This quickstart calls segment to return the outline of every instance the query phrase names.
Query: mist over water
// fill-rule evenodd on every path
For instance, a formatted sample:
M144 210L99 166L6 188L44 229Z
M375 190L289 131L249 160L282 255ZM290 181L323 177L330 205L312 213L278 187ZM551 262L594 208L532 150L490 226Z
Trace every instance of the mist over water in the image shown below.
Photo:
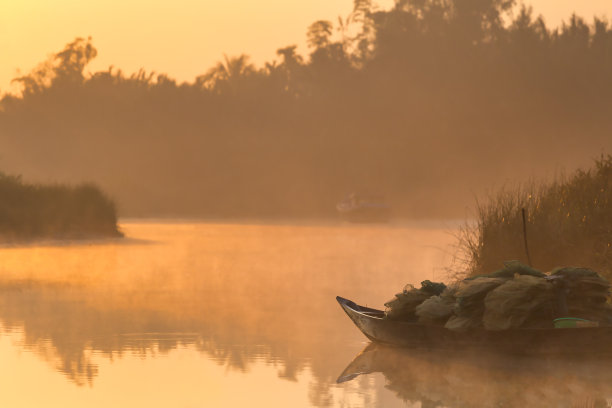
M433 401L449 407L484 406L499 400L506 406L538 406L536 401L589 401L612 396L608 380L612 372L605 364L589 365L579 361L518 360L501 356L486 357L377 348L361 351L369 343L335 303L337 294L378 309L407 283L418 284L423 279L446 280L444 268L452 261L453 223L425 223L361 225L326 223L259 223L128 222L121 227L131 239L89 242L77 245L58 243L0 248L0 354L3 359L0 378L7 387L0 397L0 404L13 407L46 406L202 406L262 406L370 407L423 406ZM350 382L335 384L343 372L364 373ZM513 397L512 389L523 388L528 393ZM473 394L474 387L484 388L482 394ZM588 382L578 371L588 372ZM26 392L33 386L38 392Z
M131 222L121 227L132 240L76 245L9 247L0 249L1 279L0 302L0 352L15 362L0 370L1 376L14 385L11 392L0 395L0 404L31 407L37 401L73 401L73 405L103 406L105 402L150 398L149 406L163 406L165 396L173 395L175 406L229 406L257 401L258 406L287 406L288 400L297 402L291 406L340 406L350 400L354 406L368 406L367 401L380 400L383 383L381 377L339 387L334 380L367 341L352 325L335 302L335 295L343 295L378 307L408 282L442 278L452 236L441 226L321 224L235 224ZM45 379L42 393L22 395L21 390L35 379Z

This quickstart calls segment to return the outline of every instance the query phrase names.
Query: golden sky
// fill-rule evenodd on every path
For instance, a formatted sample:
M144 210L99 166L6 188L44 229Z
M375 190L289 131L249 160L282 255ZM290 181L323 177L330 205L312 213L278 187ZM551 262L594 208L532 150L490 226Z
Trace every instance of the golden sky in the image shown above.
M195 76L204 72L225 54L232 55L247 53L256 64L274 59L276 48L297 43L305 53L305 32L308 25L318 19L336 20L338 15L346 16L352 9L353 0L30 0L0 0L0 52L3 62L0 66L0 91L10 90L10 79L16 76L18 71L26 73L51 53L61 50L64 45L78 36L92 36L99 55L89 69L96 71L113 65L131 73L143 67L149 71L164 72L177 79L191 81ZM547 23L556 25L574 11L583 16L603 15L612 16L612 0L533 0L534 11L544 14ZM389 8L393 0L378 0L380 8Z

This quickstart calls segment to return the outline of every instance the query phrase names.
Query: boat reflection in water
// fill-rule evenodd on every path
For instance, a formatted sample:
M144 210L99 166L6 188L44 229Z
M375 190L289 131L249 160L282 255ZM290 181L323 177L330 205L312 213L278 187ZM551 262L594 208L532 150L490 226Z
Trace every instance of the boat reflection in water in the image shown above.
M548 356L517 356L473 351L469 353L398 348L370 343L346 368L338 378L337 383L345 383L359 376L374 373L383 373L387 383L386 387L396 393L399 398L413 403L420 402L422 407L609 407L612 403L612 356L590 355L556 357Z

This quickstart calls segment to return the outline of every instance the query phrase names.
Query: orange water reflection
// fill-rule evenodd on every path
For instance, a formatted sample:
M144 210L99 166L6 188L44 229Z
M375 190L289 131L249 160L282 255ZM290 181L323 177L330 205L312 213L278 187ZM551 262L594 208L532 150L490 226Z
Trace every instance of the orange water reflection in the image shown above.
M371 347L355 358L367 342L336 304L336 294L378 307L407 282L444 278L443 267L450 262L449 246L454 240L448 229L431 224L392 225L327 225L167 223L125 223L123 227L130 239L72 245L52 243L22 247L0 247L0 385L0 406L22 407L41 406L82 407L123 406L232 407L236 406L399 407L555 406L564 407L603 407L612 404L612 365L606 360L565 360L521 359L503 356L428 353ZM351 381L335 384L342 371L346 375L364 373Z
M295 406L362 406L378 405L382 398L391 398L384 406L403 403L383 387L382 377L355 385L336 386L336 375L365 342L338 307L334 299L337 294L353 297L364 303L379 305L407 282L443 278L442 267L449 262L448 244L453 240L447 229L426 225L286 225L131 222L121 226L130 239L72 245L53 243L0 249L0 320L4 333L0 349L7 357L26 349L26 356L37 355L37 362L25 357L14 363L27 379L53 385L53 392L27 395L55 395L50 399L75 400L61 406L96 406L100 400L111 404L110 396L100 397L102 390L115 396L137 397L143 391L138 385L114 394L105 388L107 383L130 384L140 380L150 381L151 406L161 406L166 393L174 394L179 406L197 406L188 401L199 401L208 406L234 406L240 402L232 392L216 392L224 388L262 394L258 404L266 406L288 406L281 401L293 400ZM204 379L200 387L182 391L195 374ZM17 395L0 395L0 404L16 406ZM143 380L151 375L169 379L165 389L156 380ZM17 368L6 366L0 372L6 377ZM23 378L11 389L20 390Z

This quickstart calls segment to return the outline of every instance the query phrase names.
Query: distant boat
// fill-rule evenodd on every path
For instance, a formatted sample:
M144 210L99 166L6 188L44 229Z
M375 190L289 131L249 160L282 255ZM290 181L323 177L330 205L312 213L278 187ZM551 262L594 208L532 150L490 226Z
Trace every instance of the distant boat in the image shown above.
M352 222L388 222L390 215L390 208L385 202L382 196L372 195L359 195L353 192L335 206L341 217L346 220Z

